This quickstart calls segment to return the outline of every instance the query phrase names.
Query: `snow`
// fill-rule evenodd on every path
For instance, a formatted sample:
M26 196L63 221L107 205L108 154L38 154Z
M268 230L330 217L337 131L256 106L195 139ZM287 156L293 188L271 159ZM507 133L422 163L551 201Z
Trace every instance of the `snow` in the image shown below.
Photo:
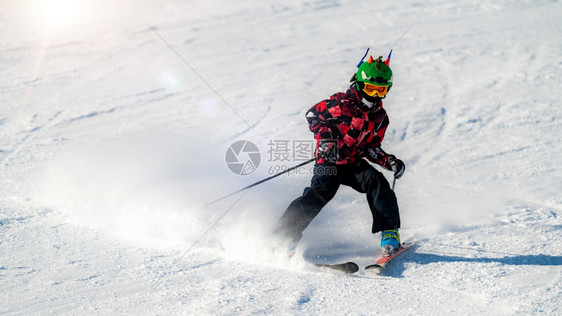
M561 314L562 290L562 166L560 81L562 74L561 1L382 1L373 3L340 0L312 1L180 1L92 1L75 2L30 0L5 2L0 9L1 45L0 114L0 314L221 314L407 315L462 314ZM308 228L294 258L288 261L270 251L273 243L267 232L290 203L310 181L310 165L212 205L207 203L301 161L276 161L270 156L273 144L293 144L312 140L303 115L310 106L345 87L366 47L377 57L393 49L394 85L384 103L391 122L382 148L405 161L407 173L395 184L402 217L401 239L417 243L379 276L362 271L348 277L309 270L304 261L330 262L355 261L362 267L374 261L380 236L370 234L371 219L364 196L344 187ZM231 143L244 139L256 143L263 157L256 173L238 177L227 168L224 155Z

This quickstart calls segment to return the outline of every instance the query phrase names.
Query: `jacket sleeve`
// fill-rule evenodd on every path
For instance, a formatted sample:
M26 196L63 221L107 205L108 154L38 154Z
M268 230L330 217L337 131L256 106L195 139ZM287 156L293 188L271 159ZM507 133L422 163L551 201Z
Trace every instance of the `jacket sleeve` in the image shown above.
M306 113L306 119L309 125L309 129L314 133L316 139L333 139L337 137L338 131L336 127L335 129L338 119L338 113L330 109L334 108L333 103L338 101L330 99L324 100L318 103L309 109Z
M368 160L379 165L388 170L392 170L390 163L396 159L396 157L395 156L391 154L387 154L382 148L378 147L372 147L374 148L370 148L367 150L367 154L366 156Z
M385 112L380 124L375 131L376 135L373 139L372 142L366 152L366 158L370 161L379 165L388 170L392 170L390 163L397 158L395 156L387 153L381 148L381 144L384 138L385 133L389 123L388 117Z

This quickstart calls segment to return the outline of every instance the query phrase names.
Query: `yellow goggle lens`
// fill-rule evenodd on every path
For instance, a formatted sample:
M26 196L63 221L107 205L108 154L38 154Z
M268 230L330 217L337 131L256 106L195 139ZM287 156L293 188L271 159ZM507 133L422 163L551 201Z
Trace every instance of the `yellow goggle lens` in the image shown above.
M388 86L383 86L366 83L364 83L363 91L369 96L373 96L377 95L378 97L382 97L386 95L388 91Z

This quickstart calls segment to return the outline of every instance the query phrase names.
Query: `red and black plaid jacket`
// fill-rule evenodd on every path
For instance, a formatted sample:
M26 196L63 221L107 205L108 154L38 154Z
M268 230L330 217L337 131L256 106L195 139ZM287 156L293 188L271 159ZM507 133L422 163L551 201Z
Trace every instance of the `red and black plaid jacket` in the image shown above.
M354 85L344 93L336 93L329 98L318 103L306 112L306 117L310 129L315 135L318 145L322 139L337 141L340 159L335 164L342 165L353 163L364 156L371 161L380 165L387 169L391 169L389 163L392 155L386 154L380 147L386 130L389 124L389 119L380 101L369 109L361 105L361 100ZM326 162L321 158L316 163L322 164Z

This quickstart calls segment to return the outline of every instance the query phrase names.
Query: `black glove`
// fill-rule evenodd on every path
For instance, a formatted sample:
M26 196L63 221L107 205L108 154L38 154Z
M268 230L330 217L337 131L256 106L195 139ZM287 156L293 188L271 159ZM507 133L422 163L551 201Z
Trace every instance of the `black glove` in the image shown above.
M390 159L389 163L391 168L394 173L394 178L396 179L400 179L403 175L405 171L405 164L399 159L393 156L392 156L388 158Z
M330 163L334 163L340 159L339 153L339 149L337 144L337 140L329 139L322 139L319 144L319 145L317 153L318 157L324 159L326 162Z

